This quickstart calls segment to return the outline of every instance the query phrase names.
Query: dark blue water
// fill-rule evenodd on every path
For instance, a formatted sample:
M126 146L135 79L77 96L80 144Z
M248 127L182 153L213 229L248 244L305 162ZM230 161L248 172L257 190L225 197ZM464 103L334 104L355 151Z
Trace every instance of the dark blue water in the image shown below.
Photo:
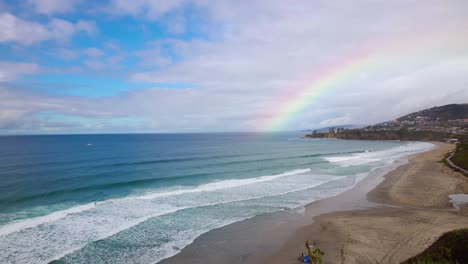
M199 235L214 228L257 215L300 206L336 194L352 187L357 181L376 168L388 165L400 157L427 149L431 145L424 143L326 140L303 140L300 133L252 134L245 133L215 134L163 134L10 136L0 137L0 258L7 263L47 263L55 259L65 263L139 263L155 262L176 253Z

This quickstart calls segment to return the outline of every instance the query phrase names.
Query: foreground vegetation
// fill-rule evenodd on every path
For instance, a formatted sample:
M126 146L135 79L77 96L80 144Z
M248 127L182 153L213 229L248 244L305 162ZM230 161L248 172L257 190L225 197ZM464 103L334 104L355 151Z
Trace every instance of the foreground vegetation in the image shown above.
M464 263L468 263L468 228L464 228L445 233L435 242L428 248L423 252L416 256L411 258L401 264L441 264L450 263L452 264L457 263L461 264Z
M464 142L462 143L457 145L456 151L455 153L451 159L453 163L462 168L466 170L468 170L468 142Z

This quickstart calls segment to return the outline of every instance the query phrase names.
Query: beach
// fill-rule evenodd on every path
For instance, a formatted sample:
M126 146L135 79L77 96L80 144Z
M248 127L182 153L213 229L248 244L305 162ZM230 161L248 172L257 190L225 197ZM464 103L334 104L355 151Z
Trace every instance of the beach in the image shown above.
M440 162L444 156L454 145L435 143L439 148L430 151L412 156L407 164L401 166L387 174L384 181L369 193L367 197L370 201L382 204L371 208L325 214L313 219L313 223L298 230L295 235L290 238L282 248L269 259L266 263L298 263L294 257L304 248L303 243L306 238L316 242L319 247L326 252L323 263L340 263L340 252L343 248L345 255L345 263L399 263L421 252L436 240L443 233L451 230L468 226L468 211L463 208L457 212L449 201L448 195L457 193L468 193L468 179Z
M325 252L324 263L340 263L343 248L346 263L399 263L421 252L437 239L443 233L451 230L468 226L468 213L463 207L458 211L450 204L448 194L468 193L468 179L447 167L441 161L445 154L455 146L442 143L434 143L437 147L432 150L401 159L389 167L376 171L357 184L354 188L338 195L309 204L302 210L292 210L259 216L239 222L214 230L202 235L178 254L160 263L179 263L186 261L193 263L298 263L297 258L305 251L304 242L309 240Z

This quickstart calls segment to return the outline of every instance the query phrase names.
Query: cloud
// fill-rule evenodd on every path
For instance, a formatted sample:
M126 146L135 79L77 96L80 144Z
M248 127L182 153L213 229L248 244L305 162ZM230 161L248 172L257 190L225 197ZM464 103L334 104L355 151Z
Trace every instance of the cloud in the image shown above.
M12 41L19 42L25 44L30 44L35 42L42 41L49 38L49 33L46 27L42 26L41 24L25 21L9 13L0 14L0 42L7 42Z
M78 32L84 32L88 34L89 36L93 36L97 34L99 30L94 21L79 20L76 24L75 27L75 31Z
M186 1L182 0L161 0L157 1L147 0L135 0L131 1L123 0L111 0L107 8L108 12L119 15L143 16L148 19L157 19L168 12L169 12L181 7Z
M93 47L89 48L88 48L83 52L89 57L96 58L100 57L104 55L104 52L97 48Z
M36 112L59 113L80 120L95 120L91 122L72 122L76 126L72 129L64 126L62 131L75 132L121 131L126 132L222 131L243 131L261 128L258 123L269 117L267 111L262 115L266 101L271 99L263 89L252 89L248 92L239 92L235 89L218 89L214 87L199 89L167 89L157 87L150 89L136 90L109 97L89 98L70 96L47 96L10 88L8 95L17 95L15 100L0 97L2 101L8 101L11 105L0 106L0 113L5 109L11 111L7 123L12 125L11 120L22 120L20 124L32 123ZM344 87L335 92L322 96L319 102L311 104L307 111L296 116L288 128L293 129L307 129L333 125L356 124L370 124L395 118L407 113L436 105L465 102L468 97L467 83L462 73L468 64L468 60L446 61L418 71L382 80L369 82L367 89L356 89L356 87ZM56 127L56 123L48 124L52 119L40 121L42 128ZM127 120L122 124L116 124L111 121L118 119ZM25 130L38 129L31 126ZM16 101L15 108L11 104ZM20 106L28 105L26 109Z
M108 12L116 16L134 16L135 21L130 27L143 25L150 28L155 19L169 27L175 21L172 32L164 32L153 39L145 34L146 43L131 47L118 40L106 40L104 35L86 51L81 47L69 52L64 48L62 56L71 58L78 56L83 59L80 63L91 69L93 74L105 74L116 62L127 67L113 75L120 78L127 75L136 85L154 83L154 88L132 89L114 96L95 97L52 95L33 91L27 87L0 87L0 101L9 103L0 105L0 128L28 131L98 132L107 131L147 132L202 131L241 131L265 128L270 119L280 114L285 105L300 99L295 97L301 91L314 87L313 80L325 78L324 72L358 60L366 53L373 62L344 77L329 78L341 84L322 91L317 99L308 101L305 109L296 113L285 113L293 117L280 129L305 129L331 125L356 124L370 124L395 118L406 113L437 105L466 102L468 98L467 78L468 62L468 29L464 28L468 21L465 12L467 5L464 1L445 2L430 0L424 3L403 1L361 1L352 3L327 1L306 1L293 5L278 0L232 1L189 0L185 1L115 1L110 2ZM79 32L89 34L98 30L92 22L73 23L52 17L42 25L7 14L21 29L1 30L0 42L35 43L64 36L66 40ZM10 70L8 80L29 72L24 69ZM191 16L201 17L197 24L183 11L191 7ZM171 88L171 84L190 84L191 89ZM14 34L10 32L29 32L29 34ZM5 28L0 15L0 28Z
M434 104L466 101L468 96L462 89L467 89L462 72L468 70L465 64L448 65L454 61L468 59L467 38L459 37L468 33L461 25L466 24L468 20L460 11L460 6L443 5L435 0L427 5L395 3L390 7L383 2L363 1L358 5L339 5L324 1L307 2L300 5L286 5L281 1L252 1L248 6L239 2L227 1L197 1L198 6L205 9L213 24L222 25L211 29L222 38L208 39L194 39L171 43L172 51L184 59L153 71L136 72L131 76L134 81L162 83L173 82L192 83L227 97L223 102L230 106L229 100L249 103L249 105L239 104L238 115L250 111L251 116L238 124L246 129L253 129L244 124L265 123L269 117L277 115L285 103L294 99L294 91L305 89L322 69L356 58L356 53L366 46L373 52L372 56L398 56L388 65L379 69L363 69L360 78L341 85L338 92L333 92L334 97L323 95L318 102L311 101L307 110L296 114L287 126L294 128L307 128L320 126L324 123L368 123L377 122ZM401 76L410 76L418 81L408 85L399 84L391 87L388 83ZM161 60L161 53L148 53L144 56L146 61ZM416 73L422 69L440 64L436 71ZM442 85L448 95L444 97L438 96ZM321 107L333 109L330 113L321 113ZM399 103L403 95L409 107ZM451 35L446 32L458 32ZM380 105L386 105L385 110Z
M57 48L59 49L55 49L52 55L56 56L64 60L73 60L79 57L79 55L77 51L71 49L65 48Z
M102 61L95 59L88 59L84 61L84 65L88 68L94 71L102 71L106 66Z
M171 17L164 19L163 23L165 24L167 30L171 33L176 34L180 34L185 33L186 29L187 20L185 18L182 14L176 14Z
M40 23L27 21L9 13L2 13L0 16L0 42L15 42L22 45L27 45L51 39L62 41L69 39L73 35L82 32L89 34L94 34L97 30L94 22L80 20L75 24L62 19L53 18L46 24L42 24Z
M144 67L164 67L170 65L172 61L172 58L166 54L170 53L168 46L170 46L172 41L166 40L164 41L158 41L147 43L147 48L140 50L134 52L134 55L139 58L140 65Z
M32 7L34 11L40 14L50 15L55 14L61 14L73 12L75 10L75 6L80 2L76 0L69 0L65 1L61 0L28 0L27 3Z
M12 62L0 61L0 83L3 82L15 80L18 77L25 74L30 74L37 73L39 69L39 65L32 63L26 63Z

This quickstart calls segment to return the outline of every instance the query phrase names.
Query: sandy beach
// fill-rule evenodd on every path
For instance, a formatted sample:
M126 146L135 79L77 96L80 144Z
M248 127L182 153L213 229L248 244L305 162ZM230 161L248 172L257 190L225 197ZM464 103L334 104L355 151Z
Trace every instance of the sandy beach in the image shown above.
M454 145L435 143L439 148L410 157L409 163L401 166L385 175L385 180L368 194L368 199L379 204L371 208L325 214L314 218L312 224L301 228L291 237L283 247L270 257L267 263L298 263L295 258L304 248L303 244L305 239L315 241L320 248L325 251L324 263L340 263L340 252L342 248L345 253L345 263L399 263L421 252L438 238L443 233L451 230L468 226L468 211L465 207L459 211L455 211L447 196L456 193L468 193L468 179L460 174L455 172L440 162L444 156Z

